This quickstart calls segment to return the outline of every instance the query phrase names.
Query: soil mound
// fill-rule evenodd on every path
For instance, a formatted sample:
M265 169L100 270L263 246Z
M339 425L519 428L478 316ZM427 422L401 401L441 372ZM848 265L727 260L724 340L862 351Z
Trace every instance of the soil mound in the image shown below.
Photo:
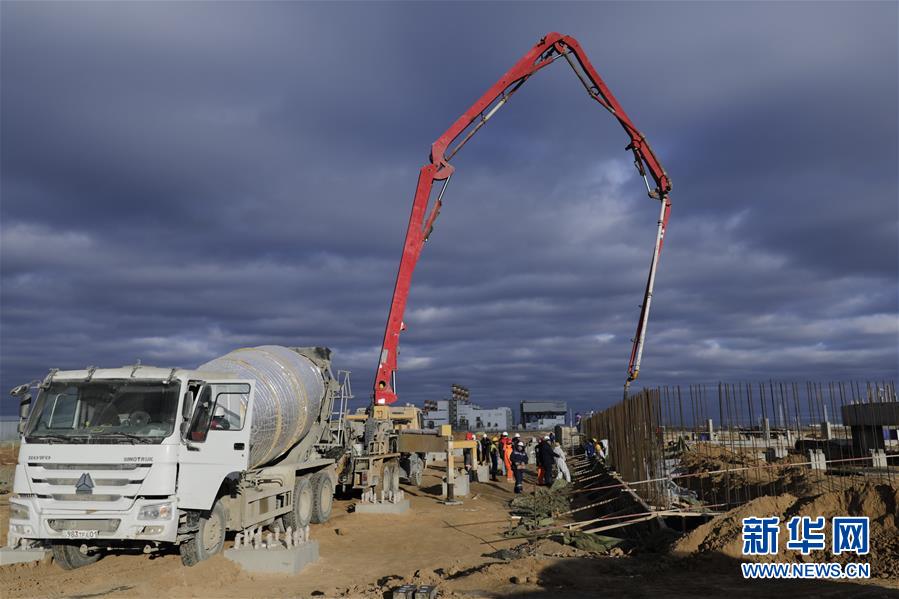
M868 562L871 566L872 577L899 578L899 489L896 485L865 483L854 485L842 490L821 493L813 496L800 498L788 493L776 496L760 497L718 516L695 529L675 543L672 549L673 555L703 557L724 556L732 559L776 562ZM832 540L830 523L834 516L869 516L871 553L865 557L852 554L833 555L830 550ZM777 555L747 557L742 555L742 519L749 517L765 517L779 516L781 520ZM825 532L827 550L815 551L804 557L801 552L785 549L789 535L786 524L793 516L825 517L827 524Z

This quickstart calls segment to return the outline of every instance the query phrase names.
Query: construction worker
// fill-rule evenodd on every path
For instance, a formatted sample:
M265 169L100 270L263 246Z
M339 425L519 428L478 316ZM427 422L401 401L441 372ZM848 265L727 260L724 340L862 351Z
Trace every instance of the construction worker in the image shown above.
M507 482L513 482L514 476L511 463L512 442L507 432L502 432L501 447Z
M591 439L584 442L584 449L586 457L592 462L595 458L596 454L595 445L595 440Z
M488 446L488 453L490 457L491 467L491 480L495 482L498 481L497 476L499 472L499 454L498 439L497 437L493 437Z
M526 445L526 452L528 456L529 463L532 462L536 463L535 453L536 451L536 447L538 443L538 439L536 437L532 437Z
M554 460L558 473L556 478L564 478L566 482L571 483L571 477L566 461L565 454L559 443L555 443L553 448Z
M604 462L608 459L609 455L609 449L608 440L602 438L597 445L597 454L600 459Z
M514 481L515 479L514 491L517 495L523 491L523 478L526 467L528 461L523 442L519 441L514 446L510 457L512 466L514 470Z
M605 448L602 443L596 440L597 439L592 439L594 446L594 451L596 456L599 460L604 461L606 457L606 453Z
M490 460L490 445L491 443L487 433L483 433L480 442L480 451L479 453L480 457L479 464L489 464Z
M548 486L552 484L553 474L553 468L555 461L554 449L549 437L548 435L544 437L539 451L538 458L544 470L543 484Z
M545 470L543 465L542 456L543 439L537 439L535 449L535 462L537 470L537 485L543 485L545 480Z

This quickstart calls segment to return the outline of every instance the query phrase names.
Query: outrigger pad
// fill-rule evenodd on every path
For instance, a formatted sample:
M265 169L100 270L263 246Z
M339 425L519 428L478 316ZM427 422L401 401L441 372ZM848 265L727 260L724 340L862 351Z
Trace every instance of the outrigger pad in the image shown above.
M318 541L310 540L297 546L286 548L263 548L255 549L251 547L232 548L224 551L224 557L238 564L245 570L251 572L290 574L297 574L307 565L319 560L319 546Z
M408 499L405 499L396 503L386 502L371 503L365 502L357 502L355 505L355 513L377 514L401 514L409 511L410 503Z
M38 561L42 560L48 553L46 549L13 549L8 547L0 548L0 566Z

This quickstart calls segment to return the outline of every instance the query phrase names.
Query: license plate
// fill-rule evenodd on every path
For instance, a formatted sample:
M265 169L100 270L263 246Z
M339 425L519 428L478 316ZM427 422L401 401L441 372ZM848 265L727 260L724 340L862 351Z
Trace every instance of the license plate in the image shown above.
M92 539L97 538L99 531L97 530L67 530L63 532L63 537L71 539Z

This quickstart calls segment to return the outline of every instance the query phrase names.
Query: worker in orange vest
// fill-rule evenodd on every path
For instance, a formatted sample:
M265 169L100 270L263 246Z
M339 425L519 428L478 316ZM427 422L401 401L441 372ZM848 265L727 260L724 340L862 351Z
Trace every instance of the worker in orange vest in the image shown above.
M514 474L511 462L512 442L507 432L503 432L500 440L507 481L512 483L514 480Z

